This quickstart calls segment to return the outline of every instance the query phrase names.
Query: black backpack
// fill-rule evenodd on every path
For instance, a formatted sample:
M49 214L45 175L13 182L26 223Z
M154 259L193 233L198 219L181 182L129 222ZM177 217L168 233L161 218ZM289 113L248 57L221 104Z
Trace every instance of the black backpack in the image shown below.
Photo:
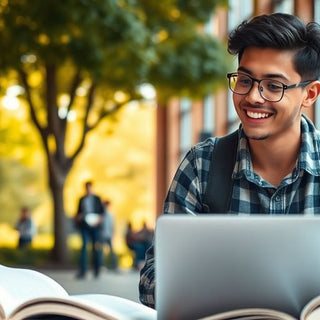
M203 202L204 213L225 213L229 210L233 184L231 178L236 159L238 142L238 129L232 133L222 137L218 138L215 146L210 166L208 182Z

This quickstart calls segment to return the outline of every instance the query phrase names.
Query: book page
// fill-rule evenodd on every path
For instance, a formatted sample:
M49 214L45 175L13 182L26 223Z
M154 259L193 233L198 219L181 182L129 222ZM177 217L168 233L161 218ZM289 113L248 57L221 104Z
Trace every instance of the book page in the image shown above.
M27 269L12 268L0 265L0 303L6 317L9 317L14 310L21 304L31 299L48 296L57 297L68 297L68 293L56 281L39 272Z
M61 299L57 298L46 299L46 298L39 299L27 302L15 311L15 313L11 320L20 319L43 314L55 316L62 315L70 317L76 317L77 319L90 320L112 319L113 320L119 319L124 320L156 320L156 311L141 304L130 300L115 296L99 294L85 294L81 295L78 295L66 297Z
M301 313L301 320L319 320L320 318L320 296L313 298L309 303L306 304Z
M320 306L319 308L314 310L308 314L305 318L301 318L301 319L306 320L319 320L320 318Z
M99 294L89 294L85 295L81 295L69 296L72 300L92 307L95 309L110 315L117 319L127 320L132 320L136 319L143 320L156 319L156 311L141 304L130 300L115 296Z
M256 308L250 308L248 309L242 309L224 312L222 313L206 317L199 319L200 320L234 320L238 319L245 320L267 320L265 319L272 320L299 320L285 313L278 311L270 309Z

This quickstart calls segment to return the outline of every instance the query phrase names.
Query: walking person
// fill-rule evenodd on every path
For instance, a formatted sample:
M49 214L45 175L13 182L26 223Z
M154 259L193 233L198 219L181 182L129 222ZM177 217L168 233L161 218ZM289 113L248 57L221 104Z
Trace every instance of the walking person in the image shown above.
M113 246L114 224L114 217L112 213L110 211L110 201L107 200L103 202L104 210L103 220L102 225L101 235L103 247L103 252L106 246L107 246L109 250L109 255L110 259L111 267L112 270L117 271L118 269L118 261L117 256L114 251Z
M76 226L77 226L80 232L82 240L82 244L80 256L80 268L76 278L81 279L85 278L88 267L88 252L87 248L90 242L92 247L93 269L95 278L99 276L102 264L102 253L101 230L103 219L104 210L101 198L92 192L92 182L89 181L85 183L85 195L80 198L77 213L75 217Z

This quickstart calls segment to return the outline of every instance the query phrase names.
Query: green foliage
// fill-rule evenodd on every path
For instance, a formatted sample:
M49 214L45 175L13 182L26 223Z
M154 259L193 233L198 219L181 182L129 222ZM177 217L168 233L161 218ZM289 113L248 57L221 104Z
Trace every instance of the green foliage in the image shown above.
M103 123L103 119L114 114L130 101L141 99L141 95L137 90L142 83L152 83L158 91L157 98L165 100L173 95L178 96L198 97L214 91L225 80L224 75L227 71L223 45L211 36L203 34L203 23L209 19L213 10L226 1L220 0L68 0L61 1L51 0L10 0L0 2L0 73L6 78L11 75L7 85L18 84L24 89L19 98L25 100L30 118L39 134L48 166L48 185L53 196L55 251L60 261L66 258L67 232L65 222L65 206L63 196L66 180L78 157L86 144L88 134ZM139 158L127 151L128 168L123 171L126 178L139 177ZM125 189L124 194L128 194L137 201L137 208L142 202L147 203L143 197L135 197ZM150 192L150 184L138 182L141 186ZM12 82L13 74L16 80Z
M43 167L41 171L38 166L29 166L18 160L5 158L0 158L0 202L2 210L1 218L1 222L8 222L13 227L14 227L20 213L20 208L23 206L28 206L32 210L40 205L49 196L45 184L45 171ZM30 150L29 153L35 153Z
M45 1L34 0L31 6L28 1L18 0L12 0L2 7L0 14L0 48L11 48L0 56L0 64L2 71L11 68L22 68L31 60L34 67L38 68L42 65L47 64L61 65L70 61L81 70L86 70L96 79L101 77L107 72L108 76L103 79L112 85L114 80L119 78L119 72L124 86L126 79L118 69L128 67L129 60L133 63L126 73L129 81L138 81L144 74L145 66L152 55L150 45L150 34L139 19L136 8L125 1L105 0L88 1L68 0L61 2L50 0ZM115 66L115 76L107 70L114 70Z
M191 27L190 31L192 32L195 26L201 24L208 22L211 18L214 11L218 6L227 6L228 0L164 0L160 1L156 0L135 0L141 9L143 16L148 28L155 32L166 29L170 35L171 34L180 28L182 22L188 21Z
M213 12L217 7L221 5L225 5L226 6L228 2L227 0L178 0L177 3L178 3L178 7L182 10L188 15L195 18L195 19L199 21L204 22L208 21L211 17Z
M47 249L36 249L29 247L31 248L24 248L23 250L19 250L10 248L0 248L0 263L9 266L16 266L14 267L21 266L34 266L41 267L45 266L50 259L50 251Z
M161 96L167 98L173 95L197 97L202 97L215 89L217 83L225 81L225 77L227 66L227 60L224 55L223 47L214 39L207 35L202 35L190 34L183 38L174 39L170 38L158 44L159 59L158 63L154 65L150 73L151 82L154 84Z
M220 75L225 69L223 58L224 49L210 36L204 37L197 32L200 23L208 21L217 6L225 4L226 0L135 0L97 0L93 2L84 0L67 0L60 2L53 0L33 0L32 5L26 0L11 0L7 3L0 4L0 48L11 48L2 52L0 59L0 67L2 72L12 68L19 69L37 70L46 64L62 66L68 63L80 70L86 71L96 82L97 78L106 87L132 92L139 83L148 81L156 85L169 83L174 84L170 94L197 92L202 95L201 84L208 88L208 81L212 84L214 80L221 81ZM165 32L168 38L163 44L158 32ZM210 58L215 65L218 59L218 68L208 67ZM169 50L166 56L164 50ZM161 91L164 86L158 86ZM187 80L181 82L182 77ZM181 54L186 55L181 59ZM184 90L180 89L184 84ZM198 81L187 81L193 79Z
M34 128L26 119L15 117L15 112L11 112L5 109L0 109L0 198L0 202L2 210L1 222L5 221L14 226L22 206L27 205L32 209L38 206L48 195L47 189L45 183L45 166L42 160L43 156L40 150L41 146L38 137ZM42 182L35 184L35 181ZM23 114L22 110L19 114Z
M51 250L47 249L41 249L30 247L22 250L18 250L15 248L5 248L1 247L0 250L0 263L7 266L18 267L26 267L49 268L53 268L57 267L50 258L51 254ZM63 268L69 267L75 270L78 268L79 261L80 257L80 250L76 249L71 249L71 259L69 265L64 265ZM111 257L110 255L105 255L105 260L103 264L109 268L112 266ZM131 254L130 252L118 253L117 256L118 262L127 254Z
M2 119L0 122L0 158L14 159L21 161L21 163L25 165L29 165L33 163L32 155L28 151L28 150L36 148L40 146L36 132L33 126L23 117L22 119L15 116L15 112L0 108L0 118Z
M154 85L157 91L158 98L165 101L171 96L187 96L193 98L198 98L210 93L215 92L218 87L225 83L225 75L227 71L228 60L226 57L226 49L221 41L220 42L211 35L199 31L199 27L210 20L214 11L218 6L227 4L226 0L218 0L214 1L210 0L167 0L163 1L149 0L138 0L144 12L147 26L151 29L154 34L154 44L156 55L156 59L152 61L148 77L148 81Z

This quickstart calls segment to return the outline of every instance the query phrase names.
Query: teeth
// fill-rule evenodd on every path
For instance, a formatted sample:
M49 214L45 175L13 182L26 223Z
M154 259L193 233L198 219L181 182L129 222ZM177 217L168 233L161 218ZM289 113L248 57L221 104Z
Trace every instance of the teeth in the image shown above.
M247 115L252 118L256 119L265 118L269 117L269 114L267 113L259 113L248 111L247 110Z

